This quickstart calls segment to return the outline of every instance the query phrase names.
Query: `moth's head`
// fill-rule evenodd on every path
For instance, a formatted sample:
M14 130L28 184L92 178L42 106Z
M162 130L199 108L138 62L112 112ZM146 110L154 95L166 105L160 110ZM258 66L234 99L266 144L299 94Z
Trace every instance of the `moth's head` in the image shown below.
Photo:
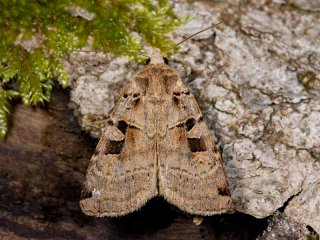
M147 59L146 64L146 65L151 64L168 64L168 59L162 56L160 49L156 48L152 51L150 58Z

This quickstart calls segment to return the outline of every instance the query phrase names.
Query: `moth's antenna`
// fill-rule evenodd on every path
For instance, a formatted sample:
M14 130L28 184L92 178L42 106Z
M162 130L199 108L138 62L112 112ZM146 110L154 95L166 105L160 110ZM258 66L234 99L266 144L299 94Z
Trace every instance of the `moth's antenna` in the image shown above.
M177 43L176 46L177 46L188 40L193 37L203 32L208 30L209 29L213 28L219 25L225 21L223 20L215 24L200 31L195 33L181 41L182 42Z
M121 52L135 54L145 57L145 58L149 58L150 57L142 53L136 51L126 50L115 50L109 49L107 50L100 50L96 51L88 50L76 50L73 52Z

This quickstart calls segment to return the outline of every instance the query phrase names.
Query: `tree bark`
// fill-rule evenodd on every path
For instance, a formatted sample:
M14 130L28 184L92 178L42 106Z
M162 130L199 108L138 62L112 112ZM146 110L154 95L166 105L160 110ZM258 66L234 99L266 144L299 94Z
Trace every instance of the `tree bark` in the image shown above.
M227 174L230 180L232 196L238 213L205 218L200 227L192 224L192 217L181 212L160 198L152 200L140 210L125 217L97 219L85 216L81 213L78 203L86 169L99 136L101 122L113 105L123 84L131 79L139 66L119 58L115 59L92 55L81 54L70 58L69 66L71 79L75 80L70 94L75 106L77 119L68 107L69 93L56 88L51 103L46 107L33 109L17 105L14 110L11 132L5 142L0 142L0 238L7 239L170 239L254 239L267 227L267 218L279 210L285 213L287 217L274 217L271 226L262 239L269 239L273 236L283 236L281 231L300 228L296 233L307 235L305 225L311 226L316 232L320 232L320 197L320 144L320 86L319 1L287 0L235 2L231 0L217 3L194 1L190 3L174 1L174 10L183 16L194 17L174 35L179 40L223 18L226 22L213 31L209 31L182 45L182 53L176 55L171 65L179 70L197 99L222 151ZM90 133L89 137L81 128ZM80 119L81 127L77 123Z

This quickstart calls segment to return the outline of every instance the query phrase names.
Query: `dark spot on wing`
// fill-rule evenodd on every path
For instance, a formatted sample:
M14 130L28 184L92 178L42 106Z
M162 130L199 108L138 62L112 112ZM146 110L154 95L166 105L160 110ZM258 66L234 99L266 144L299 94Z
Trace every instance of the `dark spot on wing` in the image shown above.
M136 106L139 104L140 100L140 98L137 98L133 100L133 105Z
M120 154L125 142L124 140L120 141L110 141L108 145L108 149L107 147L105 154Z
M188 141L191 152L203 152L207 150L204 140L201 138L188 138Z
M218 188L218 194L221 196L230 196L230 192L228 188Z
M117 127L123 134L127 134L126 133L128 127L128 124L124 121L119 121L117 125Z
M136 106L139 104L140 100L140 93L134 93L133 96L133 105Z
M178 104L179 102L180 96L180 92L173 92L173 100L175 104Z
M187 131L189 131L193 128L196 123L196 120L193 118L191 118L186 121L186 125Z
M179 103L179 99L175 96L173 96L173 101L176 105L177 104Z

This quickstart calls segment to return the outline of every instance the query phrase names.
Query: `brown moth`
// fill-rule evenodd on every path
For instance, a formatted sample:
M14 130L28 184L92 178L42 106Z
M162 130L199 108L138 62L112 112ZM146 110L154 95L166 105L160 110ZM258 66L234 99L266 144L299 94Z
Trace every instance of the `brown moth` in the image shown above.
M87 172L85 185L80 203L81 209L85 214L98 217L109 216L121 216L137 210L143 206L148 200L156 196L162 196L170 203L188 213L198 215L211 215L223 213L230 209L232 202L221 157L216 148L198 105L194 97L181 79L176 70L166 65L159 49L155 49L151 55L149 65L145 66L123 90L119 100L111 112L108 123L96 148L96 152L91 159Z

